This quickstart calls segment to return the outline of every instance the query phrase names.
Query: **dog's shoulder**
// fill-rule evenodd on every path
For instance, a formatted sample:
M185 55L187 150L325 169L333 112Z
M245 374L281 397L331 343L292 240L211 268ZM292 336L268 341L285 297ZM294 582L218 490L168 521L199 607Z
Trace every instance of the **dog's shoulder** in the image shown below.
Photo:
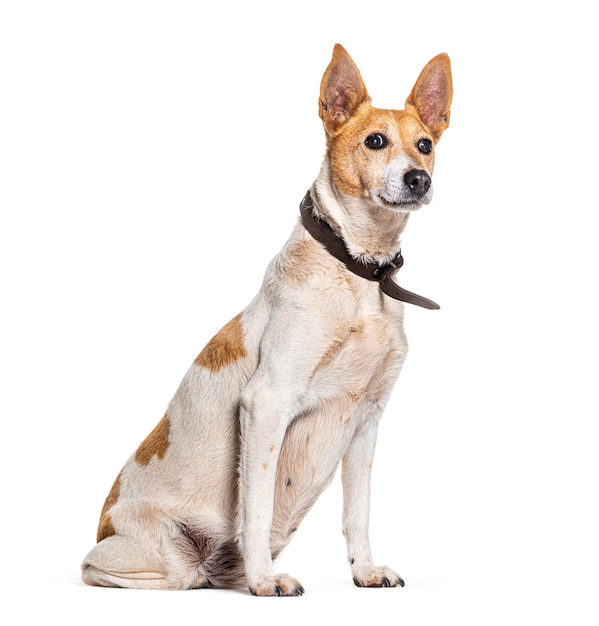
M343 264L329 254L319 242L312 238L301 224L297 224L288 241L269 266L266 276L267 281L275 283L277 288L282 290L320 293L325 294L334 292L336 297L342 297L344 293L349 296L354 297L357 283L352 275L348 273Z

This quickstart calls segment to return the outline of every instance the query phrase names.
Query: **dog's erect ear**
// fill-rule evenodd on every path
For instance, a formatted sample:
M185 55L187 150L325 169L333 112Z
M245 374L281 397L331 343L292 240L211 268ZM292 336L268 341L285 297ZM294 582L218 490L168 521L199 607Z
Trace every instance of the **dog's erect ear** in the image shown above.
M332 59L322 78L320 92L319 113L327 133L332 134L353 114L358 106L363 102L370 99L359 71L357 67L347 52L340 44L335 44Z
M422 71L411 93L406 102L406 110L414 110L422 121L429 129L434 139L438 140L444 130L449 126L450 116L450 108L453 94L450 60L447 54L443 53L433 58Z

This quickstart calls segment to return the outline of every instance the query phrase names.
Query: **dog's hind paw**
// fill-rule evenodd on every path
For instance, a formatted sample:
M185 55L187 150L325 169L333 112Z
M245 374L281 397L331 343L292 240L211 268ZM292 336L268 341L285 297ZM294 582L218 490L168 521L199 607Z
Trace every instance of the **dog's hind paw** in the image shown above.
M304 594L304 589L300 583L295 579L285 574L268 577L249 587L251 594L257 596L300 596Z
M404 587L405 584L402 578L393 570L385 566L376 567L375 566L357 568L353 573L353 581L356 586L361 587Z

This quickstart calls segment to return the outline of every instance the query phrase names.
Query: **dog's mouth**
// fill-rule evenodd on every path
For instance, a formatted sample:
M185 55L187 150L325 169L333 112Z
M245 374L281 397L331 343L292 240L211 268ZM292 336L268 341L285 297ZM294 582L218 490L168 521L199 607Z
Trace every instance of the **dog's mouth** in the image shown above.
M415 211L421 208L425 204L427 203L427 200L421 199L417 200L413 199L392 201L379 194L375 194L374 197L375 202L380 205L393 210L403 212Z

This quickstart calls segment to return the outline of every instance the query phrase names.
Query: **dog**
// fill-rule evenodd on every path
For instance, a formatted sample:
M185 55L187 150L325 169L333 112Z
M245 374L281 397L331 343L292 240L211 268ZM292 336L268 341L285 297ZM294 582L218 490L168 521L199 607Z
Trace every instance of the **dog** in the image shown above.
M209 341L187 372L160 422L123 466L102 508L96 543L82 563L82 580L89 585L148 589L245 588L257 596L295 596L304 594L303 586L288 574L275 574L273 562L292 537L308 511L342 465L343 528L352 578L357 587L403 587L403 579L391 568L373 564L368 533L370 477L378 423L408 351L403 326L404 302L437 309L433 302L402 289L392 278L402 262L398 243L411 213L431 201L434 148L449 123L453 87L449 57L443 53L432 59L421 72L402 110L374 109L357 65L341 45L336 45L320 86L319 113L326 134L326 155L319 174L300 206L301 216L285 246L269 264L261 288L252 302Z

